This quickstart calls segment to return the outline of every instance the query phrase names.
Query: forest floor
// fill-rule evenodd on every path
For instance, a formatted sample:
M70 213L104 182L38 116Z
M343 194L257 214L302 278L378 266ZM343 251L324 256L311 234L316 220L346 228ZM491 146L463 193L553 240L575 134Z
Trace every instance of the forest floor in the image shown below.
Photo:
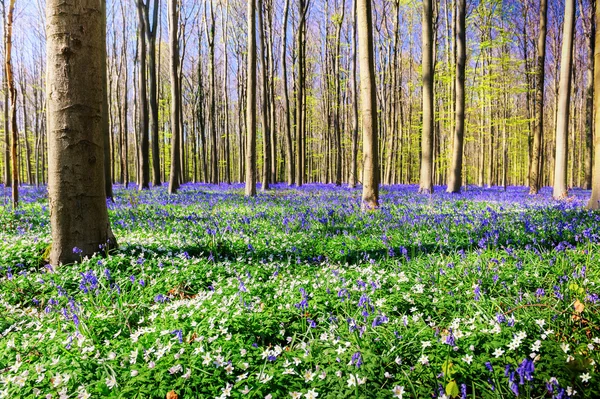
M379 212L360 212L360 191L317 184L291 190L282 185L255 198L244 198L242 186L188 185L177 195L169 196L164 187L141 193L116 186L116 200L108 208L119 249L53 270L43 259L50 242L49 215L45 188L23 188L23 206L16 212L0 205L0 397L85 398L181 398L421 398L600 397L599 354L600 214L582 209L590 193L577 190L568 201L554 202L548 189L532 198L523 187L472 189L460 195L448 195L439 187L433 196L418 196L416 186L383 187Z

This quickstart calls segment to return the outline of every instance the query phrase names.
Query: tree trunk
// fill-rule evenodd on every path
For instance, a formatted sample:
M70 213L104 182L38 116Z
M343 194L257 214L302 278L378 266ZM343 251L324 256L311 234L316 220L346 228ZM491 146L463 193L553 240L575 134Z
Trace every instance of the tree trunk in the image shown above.
M110 227L105 197L104 177L103 100L103 72L106 68L106 44L103 27L105 10L103 1L81 0L77 2L65 2L61 0L48 0L46 5L47 27L47 97L49 170L49 181L48 188L51 218L52 246L50 257L50 264L70 263L116 245L115 239Z
M271 179L271 169L270 128L268 122L268 99L267 76L267 64L266 49L267 41L265 33L263 0L258 0L257 4L258 8L258 29L261 34L260 40L261 74L261 88L262 92L261 105L262 132L263 142L263 165L261 191L268 190Z
M433 19L432 0L423 0L422 28L422 53L423 105L423 127L421 139L421 159L420 182L419 193L424 194L429 194L433 193L432 171L433 167L433 139L434 117L434 98L433 87L434 79L433 56Z
M23 135L25 147L26 168L27 174L27 180L28 184L33 184L33 174L31 160L31 151L29 139L29 130L27 108L27 97L26 93L27 87L27 81L26 74L25 70L23 70L20 84L22 97L21 98L22 103L23 121ZM34 111L37 112L37 109Z
M595 33L594 48L594 85L593 102L595 115L594 122L594 156L593 161L594 167L592 175L592 190L591 197L587 205L588 209L596 210L600 208L600 29L596 29ZM595 21L597 25L600 25L600 7L595 7Z
M207 24L206 32L209 49L210 75L210 102L209 106L210 114L209 118L210 128L211 154L211 161L210 165L211 171L211 177L210 182L213 184L219 184L218 157L217 145L216 122L216 115L215 104L216 100L215 87L216 82L215 79L215 17L213 7L213 2L207 3L210 15L206 16ZM210 18L210 26L207 25Z
M295 177L294 173L295 167L294 161L293 144L291 133L291 122L290 107L288 90L286 46L287 48L287 30L289 10L289 0L285 0L284 13L282 28L281 56L282 74L283 98L285 135L286 147L286 170L288 185L292 186L295 182Z
M546 44L547 22L547 13L548 5L547 0L540 0L540 9L539 32L537 46L536 83L535 95L536 115L532 147L532 159L530 163L529 180L530 194L534 195L538 193L541 185L541 157L544 116L544 91Z
M447 190L448 193L460 193L462 184L463 150L464 131L465 121L465 78L466 56L466 36L465 32L466 26L465 20L466 8L466 0L457 0L456 46L457 52L456 62L455 93L456 100L455 111L455 128L453 142L452 160L448 185Z
M156 44L159 4L158 0L153 0L152 21L150 21L150 0L149 1L143 6L146 41L148 45L147 51L148 53L148 77L149 95L148 99L149 107L149 128L152 145L152 159L153 187L161 186L160 154L159 145L159 119L157 89L157 85Z
M367 210L373 210L379 207L379 175L378 152L377 103L375 81L372 16L370 0L357 0L358 38L359 36L361 91L362 123L363 131L363 178L362 209Z
M336 22L337 24L334 60L335 103L334 118L334 127L336 151L335 170L335 186L341 186L342 182L342 141L340 121L341 99L341 84L342 76L340 68L341 50L341 34L345 13L345 1L341 0L340 12L337 16Z
M596 28L594 20L595 10L596 6L595 1L591 1L590 8L588 31L586 33L586 42L589 60L586 75L586 103L585 126L585 147L584 170L584 180L583 189L592 189L592 159L594 123L594 90L595 82L594 78L595 58L595 42Z
M139 87L138 100L140 138L139 141L139 170L140 174L139 181L139 190L149 189L149 126L148 105L147 92L146 57L147 53L146 44L146 29L145 27L143 5L142 0L137 0L137 5L139 25L138 41L139 41L138 55L139 59L139 76L138 81Z
M357 31L357 4L358 0L354 0L353 11L353 27L351 51L352 51L351 71L352 109L352 144L351 163L349 177L349 188L355 188L358 180L358 163L357 159L358 153L358 127L359 123L358 112L358 105L357 70L357 54L358 48Z
M306 133L305 108L305 95L304 91L305 69L305 57L306 45L304 41L306 25L306 16L308 9L309 2L305 0L298 0L298 11L300 18L298 25L298 30L296 39L297 53L297 64L296 101L296 153L297 157L296 164L296 182L297 186L302 186L304 182L305 172L305 137Z
M105 197L113 201L112 178L112 172L111 141L111 133L109 117L109 95L110 85L108 79L107 65L103 69L102 77L103 81L103 101L102 110L103 114L102 119L102 125L104 144L104 167L105 177L104 181L105 185ZM103 37L106 38L106 1L102 1L103 12L102 10L103 20L102 24L103 32ZM102 47L104 52L103 58L106 64L107 56L106 45Z
M12 178L11 167L11 151L9 117L9 92L7 82L7 72L6 68L3 68L4 86L4 107L3 111L4 115L4 131L5 145L4 162L5 170L4 179L5 187L11 187ZM7 54L7 25L5 22L3 26L4 34L4 54ZM6 22L6 6L4 0L2 3L2 20Z
M567 178L568 131L569 127L569 119L571 84L572 56L575 16L575 0L566 0L565 5L565 12L563 30L563 40L561 58L560 73L559 92L557 114L556 141L556 152L554 182L553 197L556 199L564 199L568 195Z
M6 50L5 57L5 61L7 85L7 89L10 96L10 121L11 143L12 178L11 184L12 188L12 198L13 208L17 208L19 200L19 179L18 156L17 148L18 142L17 113L16 113L17 91L14 82L12 63L12 43L13 17L15 4L15 0L10 0L6 25L7 32L5 38L6 42L5 46Z
M248 60L247 83L246 122L247 131L246 144L246 175L245 196L256 196L256 28L255 21L256 19L255 0L248 0L247 9L248 27L247 32L248 40L247 53Z
M178 0L170 0L168 4L169 34L170 62L171 94L171 128L172 132L171 151L171 168L168 192L172 194L176 193L180 185L179 174L180 176L180 164L179 160L180 154L180 140L181 136L179 119L180 115L180 104L181 100L180 89L178 74L179 69L178 30Z

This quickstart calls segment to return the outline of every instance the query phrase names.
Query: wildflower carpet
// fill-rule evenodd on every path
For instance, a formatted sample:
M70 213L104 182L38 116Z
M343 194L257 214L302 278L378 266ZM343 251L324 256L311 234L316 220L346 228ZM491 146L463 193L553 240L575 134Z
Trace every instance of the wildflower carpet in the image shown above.
M23 206L16 212L0 206L0 397L19 398L354 398L535 398L600 397L598 370L600 329L598 285L600 281L600 215L582 209L589 192L576 192L569 201L553 202L548 191L531 198L523 187L472 189L460 195L447 195L440 187L433 196L417 195L415 186L394 186L383 189L379 212L360 212L360 191L313 184L298 189L276 186L274 190L250 199L243 197L241 186L185 185L180 194L169 196L162 187L142 193L118 186L114 203L109 203L111 222L120 247L107 255L100 247L96 256L53 269L43 260L50 244L49 217L45 189L25 188Z

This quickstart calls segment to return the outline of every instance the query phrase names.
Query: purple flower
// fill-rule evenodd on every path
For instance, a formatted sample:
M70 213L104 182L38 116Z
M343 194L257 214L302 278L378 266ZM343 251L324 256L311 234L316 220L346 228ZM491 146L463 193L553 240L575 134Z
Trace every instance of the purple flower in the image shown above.
M355 368L360 368L363 363L362 358L362 356L360 352L356 352L352 355L351 362L357 367Z

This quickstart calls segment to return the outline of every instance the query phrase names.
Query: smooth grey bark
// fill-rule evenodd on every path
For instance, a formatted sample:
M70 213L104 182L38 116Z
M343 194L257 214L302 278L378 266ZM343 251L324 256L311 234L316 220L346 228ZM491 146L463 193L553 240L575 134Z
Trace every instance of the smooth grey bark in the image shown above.
M358 0L357 9L361 87L361 98L363 141L363 173L362 210L376 210L379 206L379 173L377 109L375 78L375 70L371 0Z
M590 199L587 205L588 209L596 210L600 208L600 44L600 29L596 29L595 33L594 60L594 85L593 102L595 115L594 122L594 153L592 179L592 191ZM600 24L600 7L595 7L595 20L596 24Z
M146 31L144 17L144 6L141 0L137 0L138 22L139 29L138 34L138 53L139 61L138 70L139 74L138 81L139 86L138 95L139 132L138 167L139 175L138 180L139 186L139 190L149 189L150 170L149 167L149 120L148 109L147 86L147 58Z
M248 44L247 48L248 66L247 75L246 128L247 132L246 141L246 175L245 196L256 196L256 29L255 20L256 22L255 0L248 0L247 9L248 26L247 28Z
M12 187L11 158L10 132L9 121L9 92L7 82L8 81L6 68L3 68L3 76L4 80L3 84L4 88L4 107L3 111L4 115L4 129L5 147L4 160L5 170L4 179L5 187ZM7 24L3 23L3 32L4 36L3 45L4 54L7 54L7 42L6 38L7 34ZM2 20L6 22L6 9L5 2L2 0Z
M48 186L52 240L50 259L52 265L70 263L117 245L109 224L104 185L103 94L103 72L106 68L106 42L103 33L104 1L90 0L69 1L59 0L48 0L46 4L47 60L47 108L49 179Z
M176 193L180 186L180 164L179 160L180 154L180 140L181 136L179 119L180 115L181 101L180 87L178 74L179 68L178 29L179 20L178 17L178 0L169 0L168 7L169 33L170 65L171 93L171 129L172 133L171 148L171 167L168 191L170 195Z
M573 48L573 42L575 18L575 0L565 0L565 11L563 29L563 39L561 55L560 75L558 99L557 110L557 117L555 153L555 167L553 191L553 197L556 199L564 199L568 196L567 177L568 133L569 125L570 102Z
M592 161L593 143L594 121L594 69L595 65L594 61L595 41L596 28L594 19L595 15L596 2L591 0L589 8L590 12L587 18L586 35L586 44L589 60L586 72L586 85L585 92L586 100L585 123L585 145L584 168L584 178L583 189L592 189Z
M102 110L103 114L102 121L103 136L104 142L104 161L105 183L105 197L113 201L112 176L112 161L110 143L110 139L111 133L109 115L109 103L108 101L110 85L108 79L108 75L107 66L103 70L102 80L103 78L103 103ZM106 23L107 25L106 16L106 1L101 1L104 8L103 13L102 30L103 28L103 37L106 37ZM103 59L107 60L107 50L105 45L104 48L104 54Z
M215 16L213 8L213 1L207 3L206 11L211 14L204 16L207 22L206 35L209 48L210 90L209 118L210 130L211 159L210 166L211 175L210 182L213 184L219 184L218 156L217 145L216 120L217 119L215 103L216 101L216 94L215 87L216 83L215 78Z
M268 191L271 180L271 142L270 138L271 130L268 121L268 99L269 95L268 91L267 76L268 63L266 53L267 40L265 33L263 1L258 0L258 29L261 34L259 42L260 44L261 70L261 114L262 126L263 148L263 163L261 191Z
M284 15L282 27L281 57L282 75L284 118L285 137L286 145L286 170L288 185L292 186L295 182L295 177L294 173L295 167L294 161L293 144L291 132L291 123L290 106L288 90L287 65L287 49L287 30L289 10L289 0L285 0L284 11Z
M352 44L351 76L352 116L352 129L351 134L352 138L351 159L351 163L349 177L349 188L355 188L358 180L357 172L358 174L358 135L359 119L358 114L359 100L357 82L357 53L358 49L357 28L357 0L354 0L353 11L353 21Z
M422 112L423 124L421 139L421 160L419 193L424 194L429 194L433 193L433 183L432 179L433 161L433 144L434 122L434 95L433 91L434 77L433 52L433 13L432 0L423 0L422 25L422 80L423 102L423 108Z
M455 95L456 100L455 107L455 128L453 142L452 160L451 164L449 180L447 188L447 193L460 193L462 184L463 149L465 118L465 78L466 56L466 24L465 20L466 8L466 0L457 0L456 7L457 12L456 21L456 51L457 55L456 60Z
M540 0L539 35L538 33L537 50L536 79L535 97L536 109L536 117L533 138L529 177L529 193L533 195L538 194L541 184L540 178L541 170L541 157L543 130L544 108L545 61L546 51L547 17L547 13L548 5L547 0Z
M11 147L12 177L11 185L12 187L12 202L13 208L17 208L19 200L19 174L18 153L17 149L18 143L18 132L16 106L17 106L17 90L14 83L12 64L12 42L13 20L15 0L10 0L7 16L6 29L7 29L5 38L6 42L5 65L6 70L7 88L10 99L10 110L9 114L10 122Z

